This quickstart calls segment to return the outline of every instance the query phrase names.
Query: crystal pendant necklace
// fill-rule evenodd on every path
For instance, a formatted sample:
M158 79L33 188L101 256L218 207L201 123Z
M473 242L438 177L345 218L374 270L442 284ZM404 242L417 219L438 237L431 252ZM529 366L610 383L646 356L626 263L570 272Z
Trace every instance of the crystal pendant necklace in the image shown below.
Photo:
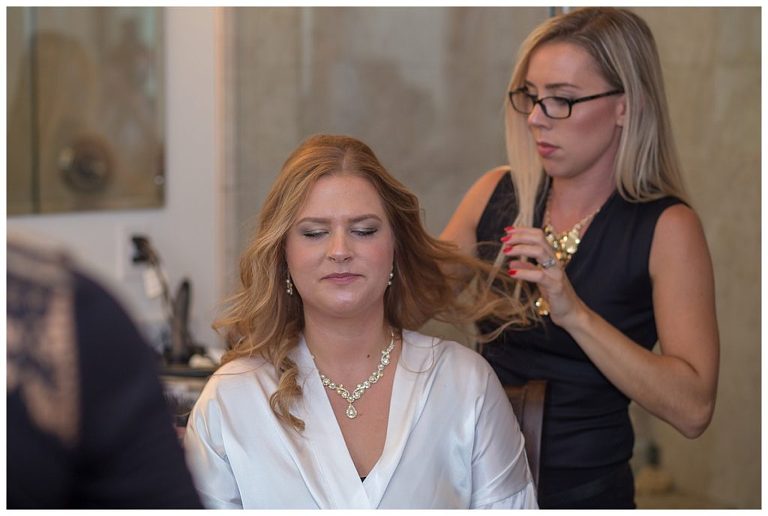
M348 406L345 412L346 416L350 419L356 418L358 414L357 410L353 404L362 397L365 392L383 376L384 369L390 362L390 354L395 345L395 335L393 330L391 330L391 339L389 345L381 351L381 358L376 370L372 372L370 376L356 386L352 393L342 384L337 384L320 372L320 376L323 386L335 392L348 402Z
M552 194L550 189L547 201L544 219L543 231L545 238L554 250L555 257L564 268L569 263L573 255L577 252L581 239L581 232L583 227L600 211L600 207L580 220L572 227L567 231L560 233L556 232L551 222L550 207ZM542 316L549 315L549 306L547 302L543 297L539 297L534 303L537 313Z

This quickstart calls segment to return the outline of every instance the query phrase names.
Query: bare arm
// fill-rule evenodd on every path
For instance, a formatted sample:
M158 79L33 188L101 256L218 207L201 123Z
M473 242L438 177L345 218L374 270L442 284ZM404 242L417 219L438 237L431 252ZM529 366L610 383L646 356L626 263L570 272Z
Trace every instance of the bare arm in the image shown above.
M458 245L461 251L467 254L474 254L476 245L476 229L482 214L499 180L509 170L507 166L501 166L487 172L474 183L467 192L457 208L440 236L441 240L450 241Z
M549 302L551 319L570 333L590 359L619 390L653 414L669 423L687 437L696 438L708 427L714 409L719 363L719 341L714 298L714 281L710 256L699 220L691 209L683 205L676 205L664 211L657 224L651 249L649 271L653 285L653 301L661 354L653 353L638 345L584 304L576 295L562 270L558 267L545 270L536 268L519 268L516 277L538 283ZM541 237L538 230L525 230L512 239L528 240L527 244L536 244ZM530 255L536 257L544 245L530 245L538 250Z

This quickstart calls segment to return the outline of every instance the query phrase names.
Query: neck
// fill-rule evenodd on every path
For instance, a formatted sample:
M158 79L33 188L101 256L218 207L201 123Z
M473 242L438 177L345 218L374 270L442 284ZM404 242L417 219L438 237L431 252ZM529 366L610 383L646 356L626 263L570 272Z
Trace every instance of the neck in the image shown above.
M311 353L315 358L316 364L323 370L322 366L326 365L330 368L334 368L341 364L345 364L352 368L357 364L368 364L373 356L377 362L382 349L388 345L391 337L389 325L384 322L383 312L377 317L346 319L336 319L320 318L305 312L305 321L304 336Z
M594 177L553 178L551 186L549 204L550 211L553 218L561 219L566 222L578 220L602 206L615 189L615 183L611 174L610 176Z

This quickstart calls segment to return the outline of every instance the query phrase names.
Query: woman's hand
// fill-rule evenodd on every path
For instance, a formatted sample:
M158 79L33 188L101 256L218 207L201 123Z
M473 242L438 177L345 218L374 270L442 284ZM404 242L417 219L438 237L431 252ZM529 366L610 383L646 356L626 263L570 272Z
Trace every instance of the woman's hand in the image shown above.
M508 263L508 274L516 278L537 284L541 295L548 305L548 311L553 323L563 326L569 319L577 317L586 307L575 292L561 264L555 256L554 250L546 239L542 230L538 228L525 228L507 227L505 236L500 239L504 246L502 252L511 259ZM536 261L522 261L523 257Z

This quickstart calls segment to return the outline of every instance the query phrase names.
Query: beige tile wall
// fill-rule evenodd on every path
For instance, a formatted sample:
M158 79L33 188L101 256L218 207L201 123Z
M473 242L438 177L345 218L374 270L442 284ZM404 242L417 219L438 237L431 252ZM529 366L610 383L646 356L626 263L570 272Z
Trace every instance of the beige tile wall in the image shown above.
M283 161L302 139L316 132L343 133L358 137L370 145L385 165L421 197L428 227L436 233L442 229L467 187L485 170L504 162L502 105L517 46L531 29L549 14L544 8L241 8L229 10L234 72L232 79L232 139L236 176L231 189L239 224L246 224L255 215Z
M761 85L760 80L761 46L761 13L759 8L642 8L637 10L649 23L656 36L663 63L674 129L692 200L701 217L712 254L716 279L718 320L721 339L721 366L717 405L711 426L701 438L690 442L661 421L653 420L651 427L662 448L662 459L680 490L695 494L704 494L729 507L760 508L761 467L760 236Z

